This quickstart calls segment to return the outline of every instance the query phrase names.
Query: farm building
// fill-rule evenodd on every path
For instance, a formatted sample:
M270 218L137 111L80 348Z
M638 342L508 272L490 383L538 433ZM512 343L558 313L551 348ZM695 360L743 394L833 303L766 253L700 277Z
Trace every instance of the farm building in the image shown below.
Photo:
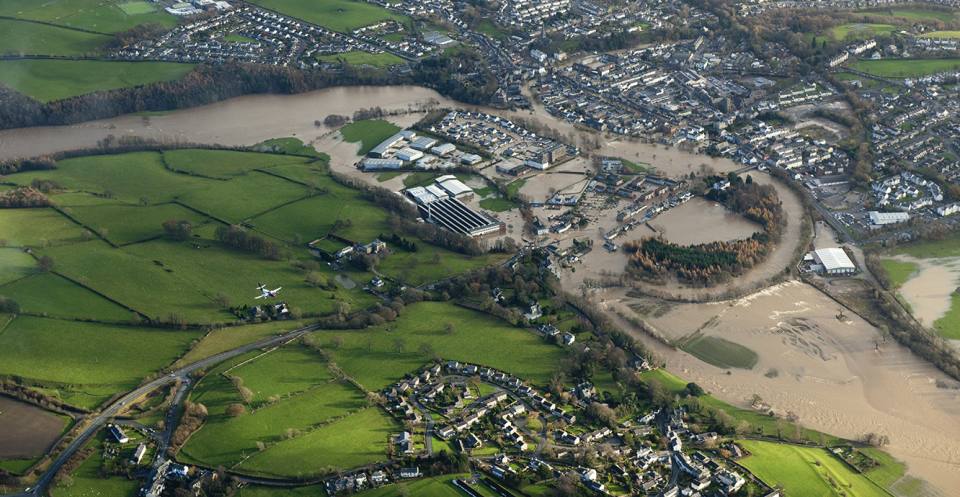
M827 248L817 249L810 254L816 265L811 268L828 275L844 275L856 273L856 266L842 248L833 247Z
M111 425L109 428L109 433L114 439L118 443L124 444L130 441L127 436L122 430L121 428L115 425Z

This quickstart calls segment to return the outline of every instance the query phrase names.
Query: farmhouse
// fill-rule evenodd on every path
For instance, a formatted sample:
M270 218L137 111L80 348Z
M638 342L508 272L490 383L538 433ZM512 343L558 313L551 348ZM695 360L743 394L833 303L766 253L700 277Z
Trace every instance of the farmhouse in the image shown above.
M115 425L111 425L109 428L109 433L114 439L118 443L124 444L129 442L129 438L119 427Z

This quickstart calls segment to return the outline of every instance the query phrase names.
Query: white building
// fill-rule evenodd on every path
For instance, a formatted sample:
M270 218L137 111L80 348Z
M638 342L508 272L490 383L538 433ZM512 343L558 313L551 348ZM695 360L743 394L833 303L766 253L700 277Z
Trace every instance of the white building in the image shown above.
M817 264L822 267L822 271L826 274L831 275L841 275L852 274L856 272L856 266L850 259L846 253L842 248L833 247L818 249L812 253Z
M908 213L902 212L886 212L870 211L868 214L871 224L875 226L881 226L900 223L908 221L910 217Z

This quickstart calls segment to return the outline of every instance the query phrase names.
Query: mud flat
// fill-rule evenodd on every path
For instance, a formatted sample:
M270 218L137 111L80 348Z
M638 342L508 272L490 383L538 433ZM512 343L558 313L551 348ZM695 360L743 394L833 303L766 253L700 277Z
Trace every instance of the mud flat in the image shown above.
M717 368L642 334L621 316L641 317L636 312L638 300L627 296L624 289L595 292L594 297L627 329L631 329L667 361L667 370L699 384L723 400L742 407L749 407L749 399L757 393L779 413L794 412L804 426L855 440L870 431L890 437L889 452L909 465L909 473L933 484L947 495L955 495L960 486L960 391L957 383L894 341L884 340L878 330L847 310L839 320L837 304L811 286L791 280L737 300L702 304L672 304L665 310L642 317L668 339L683 337L694 331L738 343L756 352L760 358L753 370Z
M44 410L26 403L6 397L0 396L0 459L28 459L42 456L46 451L57 439L63 430L66 420Z
M761 230L760 226L728 210L723 205L696 197L687 202L659 216L650 223L668 241L682 245L702 244L714 241L728 241L748 238Z

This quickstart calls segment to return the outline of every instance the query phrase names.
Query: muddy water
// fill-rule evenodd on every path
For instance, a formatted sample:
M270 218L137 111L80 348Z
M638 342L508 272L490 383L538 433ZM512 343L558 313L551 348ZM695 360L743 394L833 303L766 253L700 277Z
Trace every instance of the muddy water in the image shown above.
M682 205L672 209L654 219L650 224L669 241L683 245L688 245L706 243L714 241L727 241L747 238L760 230L760 226L738 215L731 212L718 203L695 197Z
M473 108L515 119L522 118L558 132L574 143L581 144L593 140L592 135L548 114L540 106L531 111L514 112L468 106L448 99L429 89L415 86L389 86L385 87L338 87L293 95L249 95L208 105L151 116L129 115L65 126L28 128L0 131L0 160L92 147L108 136L137 136L163 140L178 140L204 144L249 145L271 138L295 136L307 142L319 139L331 130L313 123L331 114L351 115L354 111L362 108L379 107L389 111L408 111L432 104L450 108ZM602 142L600 153L621 156L635 161L648 162L665 174L676 176L699 170L702 163L717 171L735 170L737 164L725 159L713 159L670 148L607 136Z
M793 412L803 425L854 440L871 431L890 437L889 452L908 464L909 473L933 483L946 496L960 495L960 390L955 389L958 384L893 340L884 340L878 330L851 312L838 320L836 303L810 286L799 282L786 282L734 301L703 304L674 304L668 312L645 318L663 335L674 339L701 328L705 334L731 340L755 351L760 359L755 369L725 371L705 363L684 352L664 346L638 330L635 335L666 361L668 370L703 387L725 401L747 408L754 393L759 395L779 413ZM607 308L626 331L636 329L619 315L632 315L631 300L622 289L595 293L594 299Z
M945 315L950 310L952 295L960 284L960 258L919 259L908 255L897 255L894 259L903 262L915 263L918 267L917 272L905 283L900 287L899 292L909 304L912 312L917 319L926 326L932 326L934 322Z

